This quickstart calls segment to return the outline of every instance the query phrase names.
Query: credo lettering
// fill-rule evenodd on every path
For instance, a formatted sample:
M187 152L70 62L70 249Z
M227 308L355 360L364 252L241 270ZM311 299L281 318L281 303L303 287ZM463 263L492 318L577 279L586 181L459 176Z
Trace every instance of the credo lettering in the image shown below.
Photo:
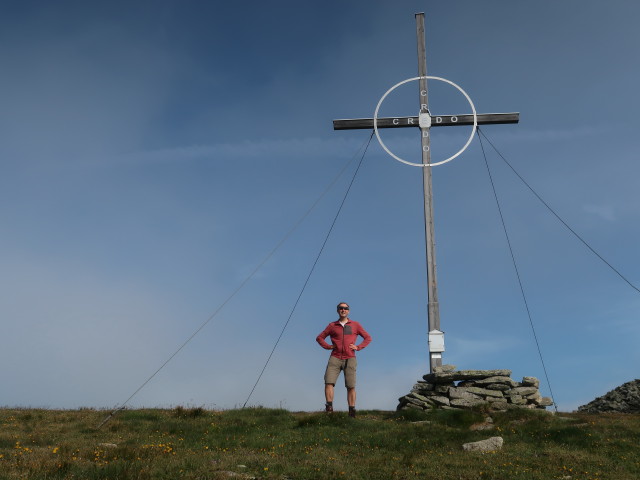
M413 117L408 117L404 118L393 118L391 122L393 126L397 126L401 124L401 120L404 121L406 120L406 125L415 125L415 118Z
M452 117L448 117L448 123L458 123L459 119L459 117L457 116L450 116ZM435 118L435 123L440 124L441 122L442 124L445 119L443 119L443 117L438 116L436 117Z

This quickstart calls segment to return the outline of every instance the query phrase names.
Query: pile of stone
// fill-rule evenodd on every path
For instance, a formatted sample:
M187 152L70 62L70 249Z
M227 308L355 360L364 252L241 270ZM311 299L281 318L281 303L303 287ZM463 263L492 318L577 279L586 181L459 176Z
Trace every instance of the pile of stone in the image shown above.
M640 413L640 379L626 383L609 392L603 396L597 398L589 403L578 408L578 412L593 413L609 412L630 413Z
M521 383L511 379L511 370L457 370L452 364L434 368L434 372L426 375L414 385L410 393L400 398L397 410L414 409L428 410L433 408L448 409L466 409L480 405L487 405L494 410L506 410L512 408L544 409L554 403L549 397L542 397L539 391L539 380L534 377L524 377Z

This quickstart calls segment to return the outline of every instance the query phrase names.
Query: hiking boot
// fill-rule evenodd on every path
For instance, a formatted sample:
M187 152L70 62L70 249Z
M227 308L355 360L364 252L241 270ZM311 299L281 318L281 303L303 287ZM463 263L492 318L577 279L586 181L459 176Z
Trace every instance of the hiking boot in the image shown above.
M333 411L333 406L329 404L326 404L325 407L325 412L330 413L334 412Z
M349 417L354 418L356 417L356 412L355 408L349 408L349 412L348 413Z

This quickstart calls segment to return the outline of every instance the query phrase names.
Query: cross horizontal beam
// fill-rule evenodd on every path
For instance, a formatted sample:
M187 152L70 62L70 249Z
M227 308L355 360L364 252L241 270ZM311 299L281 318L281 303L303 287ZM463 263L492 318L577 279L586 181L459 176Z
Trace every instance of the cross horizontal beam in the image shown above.
M469 125L473 125L473 114L461 114L459 115L437 115L431 116L431 127L446 126ZM519 122L519 112L503 113L477 114L477 121L478 125L496 124L511 124ZM377 119L377 128L394 128L419 127L419 116L411 117L386 117ZM373 118L362 118L360 119L341 119L333 120L334 130L367 129L373 129Z

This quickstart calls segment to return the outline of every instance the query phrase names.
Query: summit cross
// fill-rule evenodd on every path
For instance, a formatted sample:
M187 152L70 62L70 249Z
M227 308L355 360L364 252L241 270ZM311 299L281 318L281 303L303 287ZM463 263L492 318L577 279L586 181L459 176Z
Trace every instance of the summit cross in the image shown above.
M442 365L442 352L444 352L444 335L440 328L440 317L438 300L435 252L434 220L432 194L432 165L430 147L430 128L444 126L477 125L519 123L519 113L502 113L480 114L475 113L471 114L431 116L428 106L428 96L427 79L432 77L427 77L424 13L416 13L418 65L418 76L415 80L419 81L419 116L377 118L377 109L375 118L339 119L333 121L334 130L395 128L415 127L421 130L422 163L418 165L422 168L424 197L424 218L426 247L429 347L430 372L433 372L435 367ZM384 146L385 150L397 159L407 163L391 154ZM439 79L451 84L462 90L451 82ZM463 151L465 146L456 156Z

